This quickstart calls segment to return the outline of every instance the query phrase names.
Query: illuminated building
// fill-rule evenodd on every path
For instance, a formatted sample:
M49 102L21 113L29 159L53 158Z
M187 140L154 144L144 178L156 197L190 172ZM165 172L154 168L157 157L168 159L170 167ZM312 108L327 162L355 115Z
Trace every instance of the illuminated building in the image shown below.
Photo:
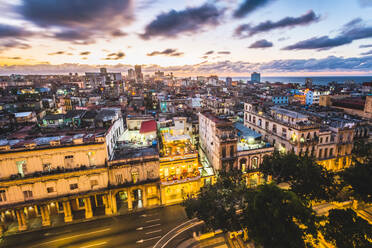
M264 109L253 103L245 103L244 125L249 128L259 133L280 151L286 152L291 151L298 155L308 154L310 156L315 156L320 164L331 170L339 170L350 165L351 161L351 153L353 145L354 131L356 123L355 120L350 120L339 118L328 118L329 125L322 125L320 120L316 122L309 119L320 115L312 112L304 113L275 106L268 109Z
M204 184L212 182L214 174L213 169L203 167L203 165L199 163L198 152L193 144L190 136L185 133L185 128L181 125L175 125L177 126L160 128L161 137L159 165L160 167L159 173L161 184L161 193L162 203L166 205L180 202L184 200L187 196L196 194Z

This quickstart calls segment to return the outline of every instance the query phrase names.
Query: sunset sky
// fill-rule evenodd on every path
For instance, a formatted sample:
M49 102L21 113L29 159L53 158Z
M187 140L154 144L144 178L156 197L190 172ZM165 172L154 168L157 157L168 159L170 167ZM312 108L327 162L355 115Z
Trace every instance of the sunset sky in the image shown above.
M109 70L126 72L128 68L136 64L142 64L145 72L151 72L158 69L181 76L189 76L216 74L220 75L243 76L257 70L268 76L334 75L372 75L372 0L223 0L208 1L200 0L177 1L173 0L144 0L138 1L118 0L0 0L0 75L7 75L13 73L37 73L42 74L95 71L97 67L106 66Z

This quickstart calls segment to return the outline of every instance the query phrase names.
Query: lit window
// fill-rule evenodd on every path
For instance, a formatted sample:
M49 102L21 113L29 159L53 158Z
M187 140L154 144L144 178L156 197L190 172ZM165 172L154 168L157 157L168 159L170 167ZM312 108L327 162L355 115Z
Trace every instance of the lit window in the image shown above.
M49 193L53 193L54 191L54 187L47 187L47 192Z
M32 191L28 190L24 191L23 190L24 197L25 199L29 199L33 197L33 195Z
M70 190L73 190L78 189L78 184L76 183L72 184L70 184Z

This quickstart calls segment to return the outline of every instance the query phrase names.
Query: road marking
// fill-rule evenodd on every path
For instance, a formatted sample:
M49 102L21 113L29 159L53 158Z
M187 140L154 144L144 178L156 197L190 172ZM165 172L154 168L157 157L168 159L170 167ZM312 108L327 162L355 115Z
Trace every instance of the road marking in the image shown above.
M144 227L140 227L135 230L142 230L146 228L149 228L161 225L159 222L158 224L154 224L149 226Z
M96 246L102 245L108 243L106 242L100 242L102 243L98 243L90 245L79 247L82 248L86 248Z
M151 222L160 221L160 219L152 219L154 220L150 220L144 221L147 223Z
M38 244L37 246L39 246L55 242L62 241L68 239L74 238L76 237L83 236L96 233L103 232L110 230L111 230L111 228L107 228L105 229L99 230L87 233L80 234L67 237L54 240Z
M148 239L142 239L135 242L137 243L144 243L144 242L152 240L161 238L161 236L155 236L157 237L153 237Z
M173 231L180 227L181 226L185 225L185 224L190 222L190 223L197 220L197 218L193 218L193 219L187 221L177 226L172 229L166 234L162 237L163 238L159 240L158 241L154 246L155 247L159 244L161 240L164 238Z
M157 230L156 230L149 232L145 233L146 235L154 233L160 232L163 230L159 229Z

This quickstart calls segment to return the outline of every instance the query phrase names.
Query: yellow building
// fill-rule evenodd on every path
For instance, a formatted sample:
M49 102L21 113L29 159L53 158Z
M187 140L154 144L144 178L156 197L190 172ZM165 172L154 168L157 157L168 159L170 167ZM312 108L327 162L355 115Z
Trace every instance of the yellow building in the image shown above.
M86 134L77 138L65 136L63 138L51 137L37 138L31 141L13 141L3 142L0 148L0 165L2 169L0 183L0 207L2 227L6 229L13 222L18 222L18 230L27 230L27 222L36 222L40 220L43 226L51 225L52 216L63 215L65 222L72 221L75 213L79 212L87 218L93 217L94 211L99 208L105 208L108 194L107 189L108 180L106 164L107 158L107 151L105 137L93 134Z
M198 152L192 144L190 136L180 133L174 130L170 132L163 130L161 134L161 143L159 163L160 168L159 173L161 185L161 196L163 204L167 205L181 202L190 195L197 194L203 185L211 180L209 175L202 179L200 169L201 166L198 159Z

